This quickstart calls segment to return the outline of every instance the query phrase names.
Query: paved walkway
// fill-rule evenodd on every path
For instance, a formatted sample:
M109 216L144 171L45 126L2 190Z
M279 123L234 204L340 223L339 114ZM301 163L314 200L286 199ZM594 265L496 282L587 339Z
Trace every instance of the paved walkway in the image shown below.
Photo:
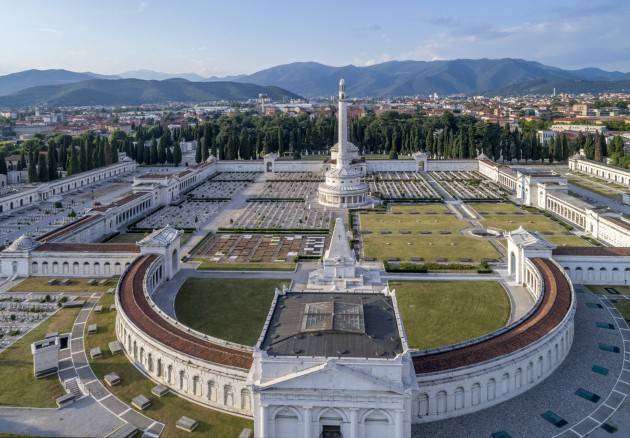
M69 355L60 361L59 377L61 381L77 378L83 388L88 392L88 396L102 407L103 415L111 415L120 422L130 423L150 436L159 436L163 430L164 425L136 411L112 394L97 378L89 365L88 357L85 351L83 334L85 325L92 309L100 297L94 293L88 300L77 316L72 329ZM95 430L91 436L104 436L103 431ZM70 410L74 409L72 405L63 410ZM85 417L81 420L85 423Z
M600 205L604 205L616 212L622 213L630 215L630 206L622 204L621 202L612 199L592 191L586 189L571 183L568 183L569 191L574 193L578 195L583 199L589 202Z
M221 227L229 226L231 219L235 219L240 216L247 206L247 199L253 197L257 194L262 192L267 177L267 173L261 173L253 184L249 185L242 190L236 193L232 199L221 209L219 213L201 228L194 233L188 241L180 249L181 256L189 255L190 251L210 232L215 232Z
M595 430L594 436L610 436L599 428L603 422L609 421L611 415L620 415L630 427L630 407L626 399L630 389L630 370L624 358L630 360L630 353L626 353L623 345L630 343L630 331L622 317L603 300L587 291L583 286L576 285L578 307L575 320L575 337L570 353L561 366L543 382L529 391L508 401L476 413L452 419L413 426L412 433L413 437L489 437L496 432L505 431L512 437L583 437ZM560 429L543 419L541 414L549 409L569 423ZM596 404L574 394L579 388L583 388L602 397ZM600 343L620 347L620 353L605 351L600 348ZM592 371L594 365L605 368L608 374L602 375ZM597 322L613 325L613 329L598 327Z

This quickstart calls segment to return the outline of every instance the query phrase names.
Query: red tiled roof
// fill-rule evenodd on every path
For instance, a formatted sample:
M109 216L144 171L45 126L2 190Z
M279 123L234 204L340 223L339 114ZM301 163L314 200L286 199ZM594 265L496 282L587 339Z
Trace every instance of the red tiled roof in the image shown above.
M154 310L147 301L143 288L143 280L147 270L157 257L156 255L146 255L137 259L126 272L121 281L118 293L122 309L135 326L148 335L165 345L187 355L206 361L247 370L251 367L253 359L252 353L231 348L202 339L183 330L168 322Z
M576 256L630 256L630 247L572 247L566 246L564 247L557 247L552 252L554 256L561 256L565 255Z
M603 219L607 220L627 230L630 230L630 223L626 222L626 221L619 218L618 217L604 216Z
M508 331L482 342L452 350L428 355L412 357L416 374L436 372L472 365L486 361L515 352L540 339L560 324L571 307L572 299L571 287L567 279L554 263L547 259L535 258L532 261L543 277L544 285L544 293L542 301L536 311L520 324Z
M131 193L111 203L106 205L93 208L92 210L102 212L106 211L111 208L120 206L128 203L143 196L146 196L146 192L139 192L135 193Z
M47 242L36 248L35 251L44 252L78 252L101 253L122 252L135 253L139 253L140 251L139 247L135 244L131 243L61 243Z
M86 224L90 223L96 220L100 219L100 216L94 215L88 215L83 217L61 227L46 233L40 236L36 240L43 242L47 242L72 232Z

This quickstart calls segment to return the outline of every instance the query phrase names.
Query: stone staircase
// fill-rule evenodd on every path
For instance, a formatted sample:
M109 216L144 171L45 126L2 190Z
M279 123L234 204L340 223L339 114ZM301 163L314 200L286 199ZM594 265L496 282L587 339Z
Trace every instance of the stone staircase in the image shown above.
M72 394L75 398L75 399L79 399L85 395L81 389L78 382L77 378L72 378L64 381L64 387L66 390L68 394Z

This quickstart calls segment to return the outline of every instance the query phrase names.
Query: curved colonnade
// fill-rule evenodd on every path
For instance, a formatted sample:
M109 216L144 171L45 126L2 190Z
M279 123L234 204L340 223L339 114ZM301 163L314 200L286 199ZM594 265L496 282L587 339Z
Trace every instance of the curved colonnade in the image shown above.
M550 259L535 258L528 260L540 276L531 276L531 293L538 298L533 309L506 330L500 330L475 342L434 353L412 356L419 389L412 415L416 423L440 420L470 413L501 403L532 388L554 372L568 354L573 340L574 330L575 298L571 283L560 267Z
M562 362L569 352L573 339L573 324L575 309L575 299L572 285L562 269L550 259L534 258L527 260L529 266L535 268L537 274L528 287L533 296L538 298L534 307L523 318L506 328L474 341L423 354L412 354L419 390L412 397L412 422L417 423L440 420L470 413L505 401L532 388L551 374ZM163 281L158 275L161 271L162 257L154 255L143 255L136 260L122 276L116 294L118 312L116 326L117 335L129 359L155 381L168 386L173 392L202 405L244 416L252 417L252 390L245 380L252 363L252 352L204 338L172 322L156 309L149 295Z
M144 255L135 260L120 280L116 294L117 315L116 330L118 339L124 346L125 353L131 361L153 380L167 386L175 393L197 403L243 416L252 417L252 395L246 381L247 375L252 363L252 356L250 352L228 347L202 338L170 322L155 310L147 294L161 283L162 257L154 255Z

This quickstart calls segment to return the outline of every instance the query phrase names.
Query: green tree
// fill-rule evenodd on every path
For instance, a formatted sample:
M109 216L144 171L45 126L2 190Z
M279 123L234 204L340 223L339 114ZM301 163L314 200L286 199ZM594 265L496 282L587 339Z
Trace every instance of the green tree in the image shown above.
M46 156L45 154L41 153L39 153L38 158L38 173L37 180L40 182L44 182L48 181L49 174L47 161Z
M176 142L173 148L173 164L178 165L181 163L182 159L182 151L179 142Z
M4 154L0 153L0 174L7 175L8 172Z
M29 148L29 152L28 173L28 180L32 183L37 181L38 179L37 169L35 161L35 157L34 152L32 148Z

